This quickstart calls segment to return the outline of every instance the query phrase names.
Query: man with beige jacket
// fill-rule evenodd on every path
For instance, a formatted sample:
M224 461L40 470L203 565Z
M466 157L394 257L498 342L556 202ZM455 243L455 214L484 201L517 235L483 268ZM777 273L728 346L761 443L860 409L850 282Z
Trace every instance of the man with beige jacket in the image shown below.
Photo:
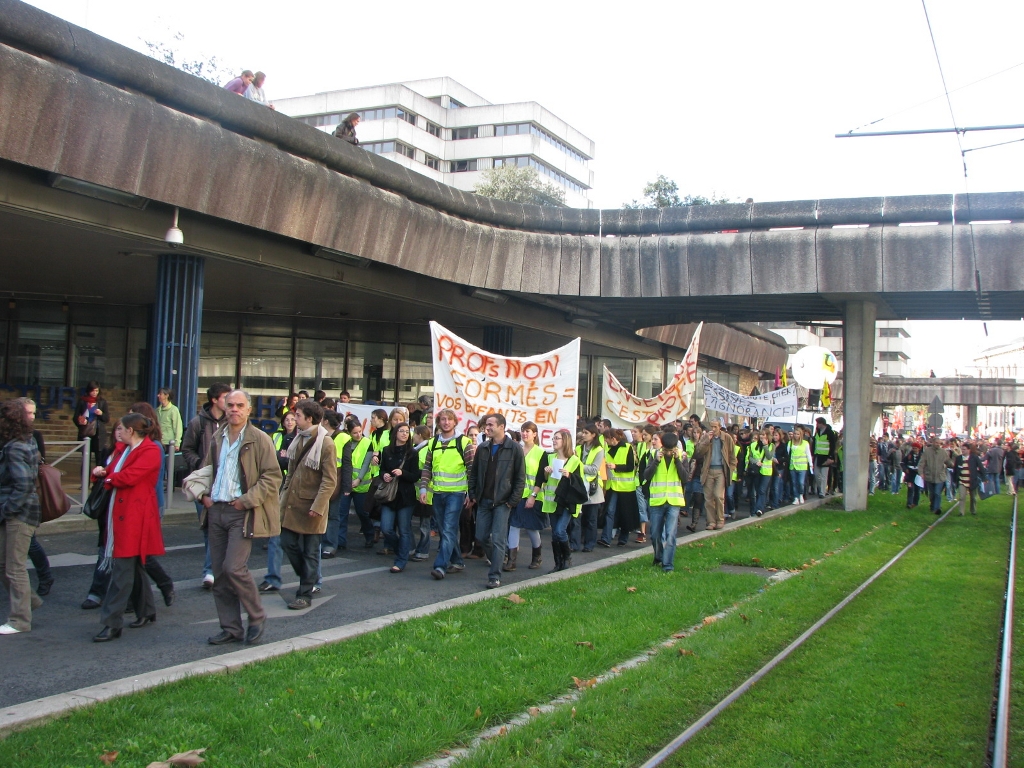
M263 635L265 615L253 577L247 567L252 538L276 536L280 531L279 489L282 477L273 442L267 434L248 423L251 407L249 395L240 389L226 395L227 424L216 431L202 466L212 466L212 484L209 492L202 496L201 527L208 529L210 557L214 578L213 593L222 632L208 640L215 645L243 641L254 644ZM248 614L248 630L242 629L241 608Z
M322 424L324 411L320 404L309 398L297 402L294 410L299 432L288 448L288 469L281 495L281 545L300 581L295 600L288 604L288 609L299 610L310 607L319 567L321 537L326 532L330 499L338 481L337 457L335 444Z

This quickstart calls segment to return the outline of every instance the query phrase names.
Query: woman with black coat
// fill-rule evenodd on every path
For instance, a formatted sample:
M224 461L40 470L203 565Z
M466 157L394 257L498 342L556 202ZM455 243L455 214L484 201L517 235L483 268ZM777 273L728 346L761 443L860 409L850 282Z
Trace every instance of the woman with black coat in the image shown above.
M412 516L416 501L415 483L420 477L418 456L411 441L409 423L402 422L391 427L389 443L381 451L380 474L382 488L391 483L398 483L393 500L381 503L381 527L387 548L395 551L395 560L390 573L401 573L407 565L412 544Z
M89 439L90 443L90 450L94 457L95 465L102 466L105 458L106 434L105 424L109 422L109 414L107 402L100 394L100 384L95 381L90 381L86 386L86 393L80 397L76 405L73 418L78 430L78 441Z

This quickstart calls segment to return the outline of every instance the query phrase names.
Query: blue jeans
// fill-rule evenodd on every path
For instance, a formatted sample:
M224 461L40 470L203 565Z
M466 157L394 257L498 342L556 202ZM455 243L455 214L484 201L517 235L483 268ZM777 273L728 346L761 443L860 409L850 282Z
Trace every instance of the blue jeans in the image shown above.
M407 565L412 544L412 522L413 506L397 509L384 505L381 509L381 525L386 546L395 552L394 566L403 568ZM398 534L394 533L397 525Z
M656 561L660 562L664 571L674 571L674 557L676 546L678 518L680 513L681 507L668 504L650 507L651 529L651 540L654 551L654 557Z
M751 510L751 514L763 513L767 499L768 492L772 477L769 475L757 475L755 502Z
M480 499L477 506L476 538L485 548L490 538L490 556L491 564L488 578L500 580L501 570L507 548L508 525L511 509L507 504L501 504L495 505L491 499ZM563 541L567 539L563 528Z
M733 515L736 510L736 491L738 483L731 481L726 485L726 515ZM690 492L690 483L687 483L685 491Z
M567 542L568 540L567 529L572 516L570 508L559 506L551 516L552 526L552 541Z
M997 473L988 473L988 478L989 482L993 485L995 494L997 495L1001 493L1001 473L995 472Z
M433 516L419 518L419 525L418 529L419 537L415 549L415 555L427 556L429 553L431 533L431 529L434 524Z
M593 551L596 545L597 537L598 517L601 510L601 504L586 504L582 506L581 514L576 520L575 532L579 532L583 551Z
M794 496L800 496L804 495L805 485L807 470L803 470L791 469L790 472Z
M647 499L644 495L642 488L638 486L635 491L640 518L640 523L645 523L649 521L648 512L648 503Z
M202 529L204 539L205 551L205 558L203 570L204 577L213 575L212 564L209 545L209 536L208 527ZM203 509L202 502L196 501L195 504L197 512L197 517L201 520Z
M902 474L902 470L897 469L890 472L890 490L892 494L898 494Z
M345 497L344 493L329 503L328 523L321 545L322 549L333 550L347 548L347 537L348 509L344 517L341 513L343 501ZM339 544L339 537L345 543Z
M778 508L784 505L784 489L785 479L782 473L772 476L771 487L769 502L769 506L773 508Z
M282 585L281 571L283 555L283 551L280 542L280 536L268 537L267 573L263 579L279 589Z
M606 492L606 500L604 505L605 513L605 520L600 540L606 544L610 544L614 527L616 504L616 494Z
M946 482L933 483L927 483L928 490L931 501L931 512L938 512L941 510L941 506L943 495L943 489Z
M432 568L436 569L445 570L450 563L454 565L464 565L459 544L459 526L461 513L466 497L466 492L435 492L433 496L434 516L440 528L441 542ZM501 565L500 559L498 565L499 569Z

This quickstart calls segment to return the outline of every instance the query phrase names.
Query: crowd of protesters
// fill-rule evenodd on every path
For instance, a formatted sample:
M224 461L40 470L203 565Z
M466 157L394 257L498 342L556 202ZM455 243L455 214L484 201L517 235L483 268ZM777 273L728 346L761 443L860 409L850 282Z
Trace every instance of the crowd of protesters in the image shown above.
M402 574L410 564L430 560L431 541L438 540L429 574L437 581L466 570L466 560L486 560L488 589L500 586L502 575L519 568L519 548L529 541L527 569L543 567L542 532L549 528L553 571L571 568L573 552L636 544L652 546L653 565L672 572L679 525L716 531L738 516L751 516L843 489L843 438L821 417L811 426L753 428L694 417L661 425L618 429L607 419L578 420L575 432L557 430L550 451L540 447L538 426L529 421L513 432L498 412L460 426L456 412L434 409L426 396L410 408L374 409L367 425L348 413L349 393L332 400L322 391L293 393L279 407L280 429L269 435L250 422L252 405L248 394L224 384L212 384L201 412L184 425L169 390L160 389L157 406L136 402L122 419L112 422L97 382L90 382L75 408L73 420L95 456L94 486L107 493L99 523L98 557L83 609L99 609L102 628L95 642L119 639L126 614L134 612L133 629L157 621L151 580L169 607L176 597L173 582L161 565L164 456L180 447L205 544L202 586L212 591L221 629L209 643L259 642L265 619L260 595L281 590L284 554L300 580L289 609L308 609L322 588L321 563L349 547L349 514L354 511L362 546L392 558L391 574ZM46 451L40 434L32 429L36 404L23 397L0 405L0 572L12 606L0 635L31 631L31 616L53 585L52 571L33 534L40 521L34 478ZM923 490L936 514L944 497L976 515L977 499L1006 489L1014 495L1022 477L1020 445L1011 441L907 440L885 436L870 441L869 493L906 487L908 509L918 506ZM266 539L267 572L259 585L247 568L253 539ZM36 565L39 586L33 591L25 568L28 557Z

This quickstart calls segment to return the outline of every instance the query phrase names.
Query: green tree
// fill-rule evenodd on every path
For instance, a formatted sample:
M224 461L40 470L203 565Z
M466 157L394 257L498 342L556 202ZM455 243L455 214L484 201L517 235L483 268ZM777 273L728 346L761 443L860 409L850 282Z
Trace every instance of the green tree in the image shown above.
M504 165L483 171L483 180L473 189L477 194L506 201L532 204L551 207L565 207L565 192L560 187L541 181L535 168Z
M663 175L659 174L657 178L644 187L642 201L634 200L622 206L627 209L648 209L705 205L713 205L731 203L736 201L713 191L710 197L702 195L688 195L680 197L677 183Z
M162 41L142 40L150 57L183 71L217 85L221 85L238 75L239 71L226 65L215 56L190 57L181 51L184 35L180 32L169 33L174 42L170 45Z

